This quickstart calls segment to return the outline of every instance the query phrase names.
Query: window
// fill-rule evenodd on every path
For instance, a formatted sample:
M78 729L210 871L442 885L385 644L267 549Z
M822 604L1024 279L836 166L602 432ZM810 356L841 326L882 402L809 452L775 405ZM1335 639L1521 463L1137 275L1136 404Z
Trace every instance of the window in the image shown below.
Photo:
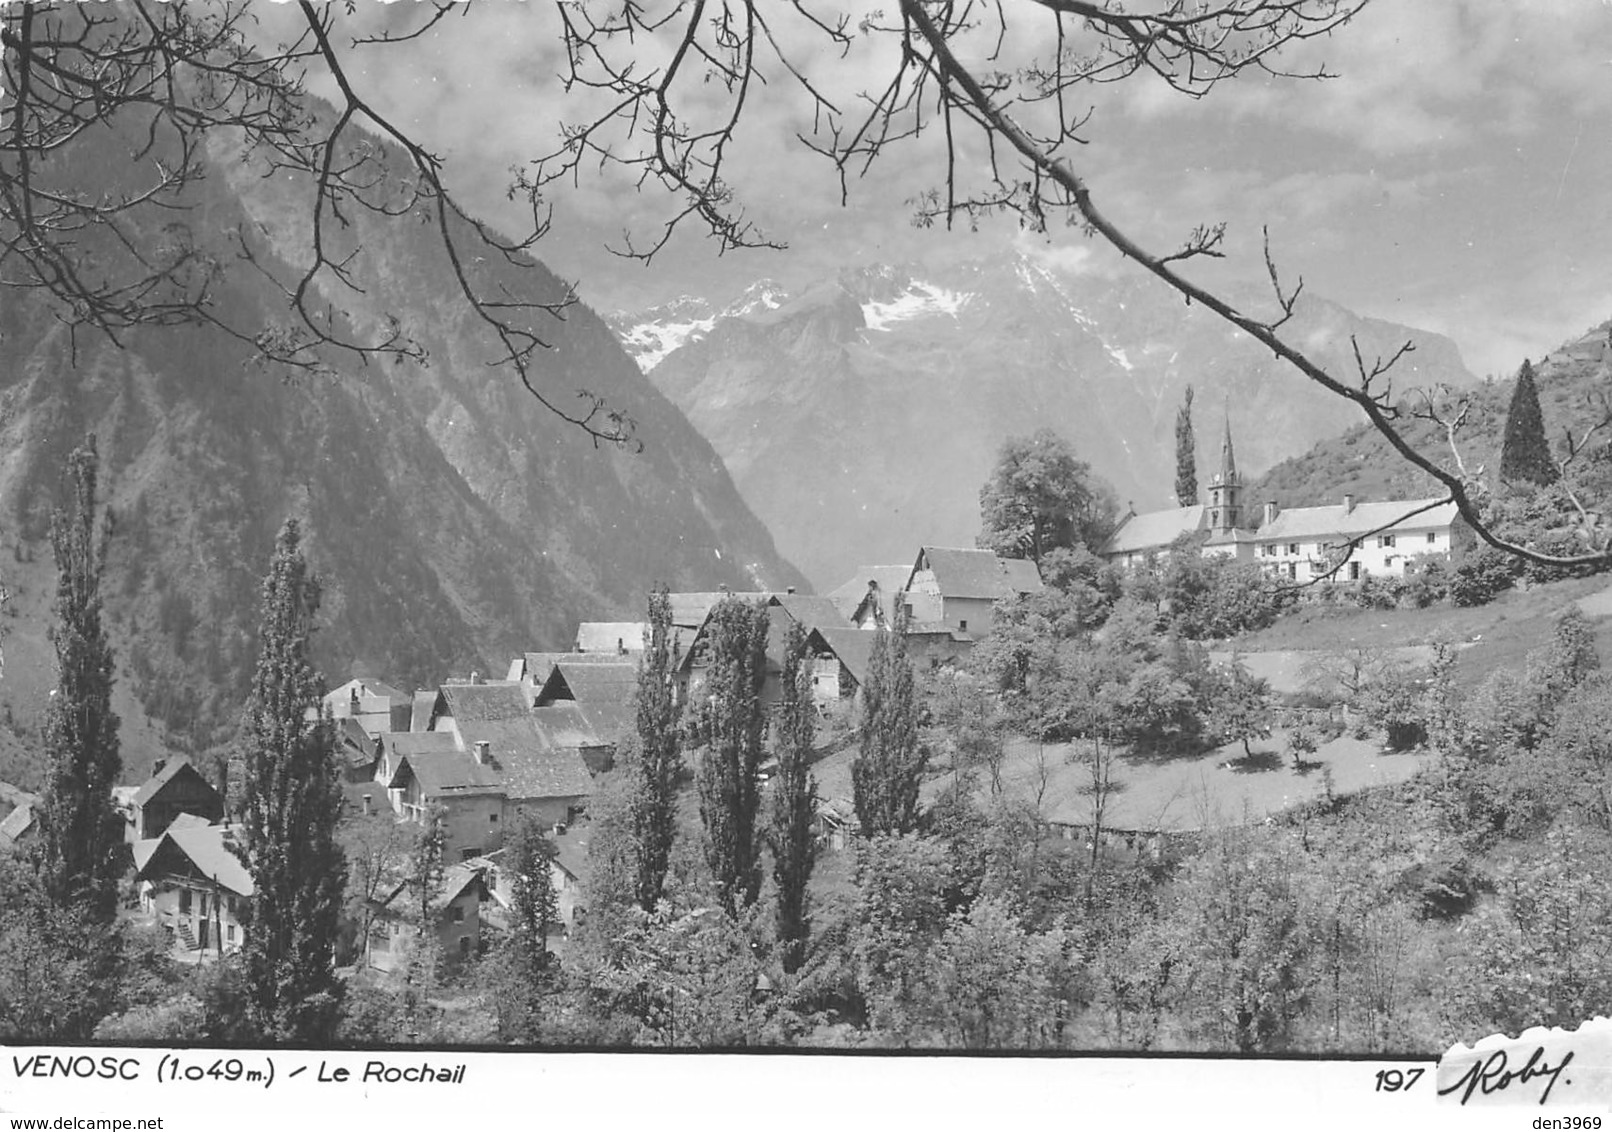
M1392 534L1384 534L1379 536L1378 543L1379 547L1393 547L1395 544L1395 536Z
M191 912L192 900L192 895L190 890L186 889L181 889L179 893L179 910L181 914L188 914Z
M452 923L463 923L465 917L463 905L455 904L450 911Z
M959 624L959 631L966 632L968 628L968 623L966 619L960 619Z
M226 926L226 941L232 944L236 942L237 936L237 929L235 925L231 924Z
M497 812L489 813L489 824L496 824L499 820L499 815Z
M1300 552L1300 543L1290 543L1287 547L1287 553L1290 555L1297 556Z
M1296 580L1297 576L1297 562L1291 562L1286 564L1287 576L1288 580Z
M1350 580L1358 580L1361 576L1361 570L1360 563L1351 561L1349 564L1348 576Z
M1431 545L1436 543L1437 539L1436 533L1429 531L1426 536L1426 540L1427 544Z

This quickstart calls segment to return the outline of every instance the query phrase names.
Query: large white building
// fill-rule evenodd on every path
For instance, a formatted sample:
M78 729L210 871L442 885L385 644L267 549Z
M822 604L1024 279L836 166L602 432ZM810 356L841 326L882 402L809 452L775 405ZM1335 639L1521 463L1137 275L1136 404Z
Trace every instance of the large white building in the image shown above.
M1457 537L1458 515L1455 504L1434 499L1358 502L1348 493L1338 505L1280 509L1274 500L1265 503L1256 523L1243 504L1243 484L1237 471L1228 421L1220 469L1208 487L1209 503L1128 516L1100 551L1108 559L1132 568L1164 554L1182 534L1206 533L1200 552L1259 563L1268 573L1287 580L1305 582L1322 578L1347 555L1335 576L1338 580L1358 580L1366 576L1402 576L1410 563L1431 554L1448 560Z

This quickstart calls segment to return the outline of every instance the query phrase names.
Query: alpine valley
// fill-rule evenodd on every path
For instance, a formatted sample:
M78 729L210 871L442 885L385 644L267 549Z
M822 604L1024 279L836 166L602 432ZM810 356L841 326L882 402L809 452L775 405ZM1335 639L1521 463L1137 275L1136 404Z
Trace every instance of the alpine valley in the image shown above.
M117 669L116 697L129 776L142 775L157 752L205 749L230 738L255 665L259 583L282 520L299 518L310 562L324 584L315 656L333 684L355 670L409 689L476 670L500 674L521 650L567 648L580 619L640 618L652 585L695 590L779 588L804 582L741 499L715 451L633 364L595 313L577 303L537 328L551 347L534 358L534 379L565 407L582 387L635 418L643 452L601 446L539 405L506 368L489 366L497 345L452 295L450 268L432 227L356 211L343 238L364 249L364 291L322 295L344 313L354 337L383 336L390 315L427 349L426 362L331 356L332 374L287 378L251 364L252 347L212 330L183 327L131 332L119 347L93 332L70 333L38 293L11 291L0 310L0 576L10 591L0 697L0 753L13 761L5 777L36 785L16 761L38 756L38 724L55 665L47 636L56 577L48 535L51 509L64 495L64 456L92 430L99 438L102 492L114 515L103 594ZM215 137L205 179L177 220L201 235L244 229L258 235L258 258L285 280L307 256L307 185L263 176ZM285 322L285 299L256 272L232 269L217 295L213 313L235 326L271 326ZM506 275L513 297L553 301L566 292L541 264Z
M1150 277L1068 273L1033 254L1006 253L943 268L861 266L790 293L772 281L759 282L725 305L690 296L638 314L618 313L608 319L629 352L717 449L750 507L768 524L781 552L822 589L846 582L858 564L910 562L920 544L971 546L978 528L978 494L1003 439L1048 426L1072 440L1078 454L1139 511L1172 506L1175 417L1188 384L1194 388L1200 484L1217 468L1223 425L1229 413L1240 467L1256 473L1356 424L1359 415L1347 403L1304 380L1213 314L1188 306ZM1396 386L1475 383L1453 343L1441 336L1358 315L1307 293L1283 333L1345 377L1355 372L1352 338L1368 364L1412 339L1416 348L1395 367ZM1252 290L1232 294L1250 312L1271 310L1270 294Z

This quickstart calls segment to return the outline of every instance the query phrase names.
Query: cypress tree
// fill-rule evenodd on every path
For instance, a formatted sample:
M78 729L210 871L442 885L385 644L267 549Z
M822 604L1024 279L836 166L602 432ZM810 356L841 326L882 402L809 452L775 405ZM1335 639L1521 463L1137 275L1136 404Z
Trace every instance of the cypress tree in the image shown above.
M645 912L653 912L663 895L675 829L677 780L683 768L681 740L673 697L672 677L678 661L673 644L669 593L663 588L649 595L648 639L638 672L636 715L638 745L635 788L631 812L636 871L635 892L637 903Z
M780 705L777 720L777 756L779 768L771 800L771 844L774 857L773 877L777 890L776 929L782 949L782 965L787 974L798 970L804 958L804 944L811 928L807 914L807 886L815 861L815 841L812 828L817 802L816 784L809 770L815 732L815 717L805 628L797 622L792 624L785 645Z
M1178 506L1186 507L1192 506L1198 502L1198 489L1195 448L1195 437L1191 417L1191 411L1194 393L1190 384L1185 391L1184 402L1177 415L1175 428L1176 438L1176 469L1175 492Z
M852 765L854 805L864 837L912 832L917 826L919 786L928 755L918 742L918 721L914 674L906 653L906 614L899 602L893 630L877 631L862 692L863 710L859 753Z
M259 658L242 728L244 842L237 850L256 887L248 906L242 954L247 991L259 1036L270 1041L320 1042L330 1040L339 1011L342 986L335 974L334 954L347 865L335 834L341 803L332 720L319 712L322 681L308 658L309 637L318 604L318 586L300 551L298 524L289 519L281 530L262 589Z
M762 756L765 719L760 701L766 674L766 640L770 617L766 604L727 597L714 606L708 622L707 702L702 706L698 728L704 747L697 778L701 819L706 831L706 856L716 882L719 902L730 915L754 904L760 892L761 874L757 821L760 798L758 774Z
M1546 435L1531 363L1525 359L1518 373L1506 419L1501 452L1500 477L1507 484L1549 485L1559 479L1559 469L1552 456Z
M42 875L48 895L60 906L79 906L95 923L109 923L115 915L118 877L122 868L123 824L112 804L112 789L121 771L117 717L110 708L114 661L101 616L100 580L106 558L107 528L96 531L97 453L93 434L68 459L72 504L53 513L50 536L59 576L50 639L56 651L57 685L47 708L43 735L48 763L41 813Z

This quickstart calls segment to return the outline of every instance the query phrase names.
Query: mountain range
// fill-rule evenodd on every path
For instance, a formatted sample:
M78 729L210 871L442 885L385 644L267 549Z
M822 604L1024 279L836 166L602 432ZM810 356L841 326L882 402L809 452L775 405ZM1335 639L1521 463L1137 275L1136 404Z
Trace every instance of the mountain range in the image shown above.
M160 751L205 749L230 737L255 667L259 585L277 529L288 516L302 521L305 550L324 587L314 654L332 684L358 670L407 689L475 671L500 673L521 650L566 648L580 619L639 619L653 584L693 590L780 588L805 583L742 500L716 452L625 355L601 319L579 302L543 322L533 378L562 403L583 387L634 418L642 450L601 446L539 405L495 359L496 345L453 294L449 264L432 227L349 208L342 249L361 248L362 293L325 282L324 293L355 338L382 333L393 317L426 349L425 360L329 356L330 374L281 377L254 364L251 345L197 326L136 330L118 345L93 332L70 333L41 293L11 290L0 310L0 571L11 593L0 694L0 761L37 757L39 713L54 677L47 635L55 578L48 537L51 508L64 497L63 458L89 431L98 435L103 496L115 516L103 591L115 655L127 761L138 775ZM180 211L152 222L187 224L201 241L238 229L252 234L262 266L291 280L308 255L308 184L288 175L266 177L221 136L203 154L208 172ZM284 296L260 274L239 266L218 289L212 313L237 327L276 327L287 320ZM511 300L558 301L568 289L540 264L498 265Z
M1175 418L1189 384L1194 388L1200 484L1218 467L1221 432L1229 419L1241 468L1260 471L1350 427L1356 412L1346 402L1305 381L1240 331L1141 274L1120 279L1062 271L1036 255L1007 253L940 268L864 264L792 293L763 280L729 303L688 296L649 311L609 315L618 339L718 450L746 500L771 529L780 551L822 589L841 585L859 563L911 561L919 544L972 545L978 529L978 495L1004 439L1051 426L1137 511L1173 506ZM1362 316L1307 293L1283 333L1340 374L1354 372L1353 340L1368 362L1413 339L1416 347L1395 370L1398 386L1475 383L1453 343L1441 336ZM1231 296L1252 312L1271 308L1270 297L1251 290Z

